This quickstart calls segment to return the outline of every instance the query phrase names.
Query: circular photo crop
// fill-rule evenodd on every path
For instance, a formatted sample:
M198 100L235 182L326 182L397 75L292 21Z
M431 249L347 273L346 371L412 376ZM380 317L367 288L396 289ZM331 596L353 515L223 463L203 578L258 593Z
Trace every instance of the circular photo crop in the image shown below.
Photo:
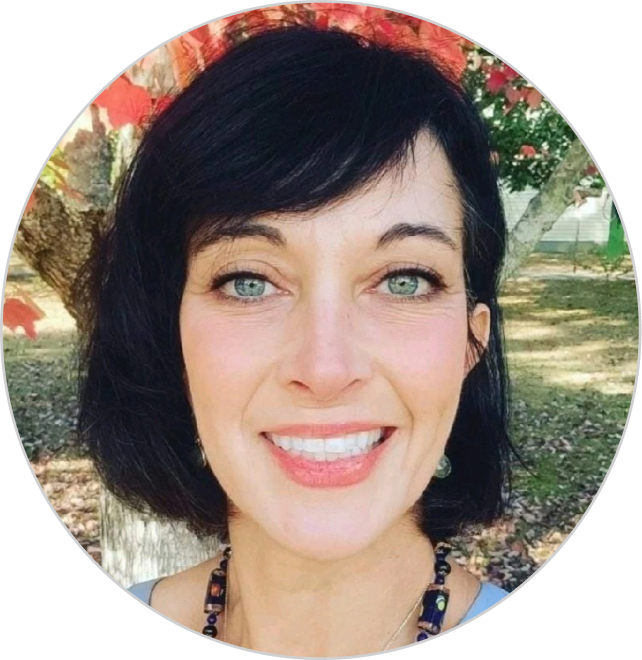
M302 2L247 11L194 28L145 56L94 98L53 151L28 201L11 253L5 290L3 322L4 368L14 419L27 457L52 507L92 559L140 600L189 630L245 649L294 657L340 657L377 653L422 642L470 620L502 601L547 562L584 515L613 461L630 409L638 358L638 318L635 277L622 222L596 163L564 118L528 79L478 44L421 18L365 5Z

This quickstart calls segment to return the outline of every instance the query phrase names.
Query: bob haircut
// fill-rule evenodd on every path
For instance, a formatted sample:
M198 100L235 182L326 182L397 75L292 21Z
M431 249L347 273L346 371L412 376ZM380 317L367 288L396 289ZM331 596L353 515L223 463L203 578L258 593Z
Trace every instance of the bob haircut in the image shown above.
M398 172L412 155L419 131L427 131L438 141L450 165L463 208L464 266L469 312L478 301L489 306L493 318L489 341L484 351L469 330L471 344L481 357L464 382L459 407L446 450L452 464L451 476L431 481L413 511L421 531L435 543L461 532L466 525L490 523L502 513L510 484L510 460L513 450L508 434L509 391L497 294L506 241L506 228L487 131L474 106L459 87L426 53L388 47L340 30L324 30L305 25L266 28L238 44L200 74L150 126L119 189L112 223L87 263L86 326L80 353L80 400L78 431L107 487L125 504L170 520L183 520L199 536L215 535L227 543L229 502L216 477L197 462L196 426L185 382L179 323L179 311L190 257L216 237L242 235L245 226L262 213L297 214L330 206L362 190L388 172Z

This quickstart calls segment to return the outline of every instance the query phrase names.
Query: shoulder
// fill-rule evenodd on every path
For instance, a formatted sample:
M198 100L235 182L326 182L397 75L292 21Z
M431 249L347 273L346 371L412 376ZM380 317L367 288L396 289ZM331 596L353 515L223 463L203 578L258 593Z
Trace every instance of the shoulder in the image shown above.
M201 630L203 623L203 600L212 568L218 565L219 557L167 577L160 577L135 584L129 587L128 591L160 613L193 630Z
M490 583L482 583L478 595L460 622L463 623L477 616L503 599L509 592Z
M162 577L149 580L135 584L129 587L128 591L145 603L149 605L151 602L152 593L157 585L163 579Z

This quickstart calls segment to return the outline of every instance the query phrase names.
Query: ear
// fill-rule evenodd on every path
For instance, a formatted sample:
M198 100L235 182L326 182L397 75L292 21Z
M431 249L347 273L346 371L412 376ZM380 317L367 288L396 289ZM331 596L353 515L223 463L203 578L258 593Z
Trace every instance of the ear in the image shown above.
M481 351L475 350L475 346L469 341L466 352L466 358L464 368L464 379L481 358L482 352L486 350L489 341L491 324L491 312L488 306L483 303L477 303L469 318L469 324L470 330L481 346Z

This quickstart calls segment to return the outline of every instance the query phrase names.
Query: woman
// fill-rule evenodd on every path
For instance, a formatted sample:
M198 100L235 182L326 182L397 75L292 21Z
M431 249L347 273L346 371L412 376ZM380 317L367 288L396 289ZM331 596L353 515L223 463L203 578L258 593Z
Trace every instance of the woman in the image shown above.
M211 66L151 125L120 191L113 226L94 263L94 304L85 355L79 426L107 486L123 500L167 518L187 521L197 533L218 535L231 549L230 559L219 556L179 574L131 588L157 610L189 628L245 648L293 656L351 656L404 646L467 620L506 595L500 588L484 585L449 558L440 543L469 525L492 522L501 512L508 479L507 391L497 287L505 246L505 225L485 130L470 101L425 55L384 48L343 32L291 27L267 30L242 43Z

